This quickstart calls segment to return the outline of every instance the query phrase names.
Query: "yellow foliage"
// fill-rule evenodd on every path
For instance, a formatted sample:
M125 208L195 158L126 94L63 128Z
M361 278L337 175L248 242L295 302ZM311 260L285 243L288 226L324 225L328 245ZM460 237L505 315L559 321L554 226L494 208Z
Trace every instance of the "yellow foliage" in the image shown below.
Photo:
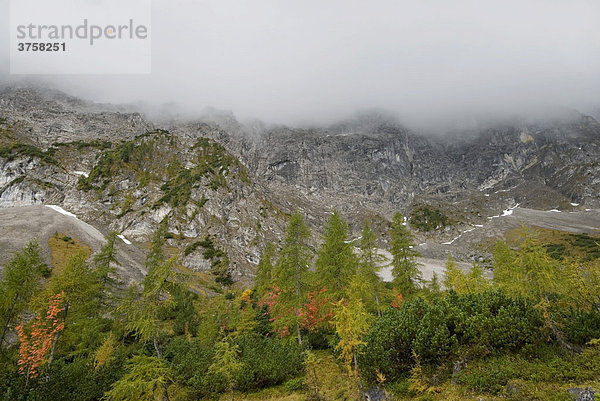
M99 369L109 363L114 357L114 351L118 344L112 332L111 331L99 348L96 351L94 355L94 365L95 369Z

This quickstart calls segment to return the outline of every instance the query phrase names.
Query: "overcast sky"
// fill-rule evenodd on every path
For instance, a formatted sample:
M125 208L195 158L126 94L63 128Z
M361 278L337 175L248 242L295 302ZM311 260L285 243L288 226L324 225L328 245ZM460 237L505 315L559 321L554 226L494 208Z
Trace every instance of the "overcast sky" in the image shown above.
M347 116L360 109L376 107L390 110L416 126L484 116L500 117L520 112L526 113L563 107L584 110L600 106L600 0L503 0L499 1L429 0L154 0L152 11L152 73L148 75L106 76L63 75L38 77L72 94L95 100L115 103L145 101L154 106L175 101L183 111L196 112L207 106L231 110L241 119L255 117L266 121L293 124L312 122L330 122ZM0 24L7 26L8 0L0 0ZM2 71L6 80L8 52L3 51ZM6 28L0 38L3 49L8 47Z

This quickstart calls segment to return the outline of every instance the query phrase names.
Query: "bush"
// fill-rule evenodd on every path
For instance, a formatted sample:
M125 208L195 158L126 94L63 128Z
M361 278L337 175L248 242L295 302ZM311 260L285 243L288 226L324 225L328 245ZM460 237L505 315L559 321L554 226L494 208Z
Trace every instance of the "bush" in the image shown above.
M391 380L399 378L408 371L413 361L413 352L426 364L440 363L449 360L461 350L467 350L471 357L508 350L519 350L539 341L540 333L543 323L538 311L530 304L509 297L499 291L490 290L479 294L459 295L453 292L428 304L420 298L403 303L400 309L389 308L371 329L365 340L367 345L362 347L359 357L359 362L367 379L373 381L378 370Z
M303 368L303 356L301 347L293 341L271 338L267 338L253 334L238 338L233 342L240 347L240 360L244 364L237 378L238 389L244 391L280 384L300 373Z
M470 363L468 369L461 371L457 376L457 383L461 384L474 391L495 394L502 394L507 383L516 380L520 380L535 384L546 382L559 382L582 383L596 379L600 373L600 350L593 348L587 349L580 354L570 358L561 357L559 350L548 347L550 352L540 358L531 360L520 355L504 355L497 357L491 357L484 360L475 361Z
M225 391L226 387L220 379L208 374L208 368L212 363L214 355L214 348L203 345L197 340L189 341L185 338L181 337L171 341L166 348L165 353L165 358L171 361L171 369L174 380L184 386L190 386L193 395L197 398L207 397Z
M411 213L410 218L411 226L421 231L432 231L452 224L452 221L441 211L428 205L423 205L416 207Z
M591 340L596 338L600 338L600 313L593 311L589 311L570 309L572 310L567 311L563 317L563 330L566 337L569 342L581 345L585 344Z
M80 401L101 399L104 393L110 389L112 383L116 382L124 372L125 353L118 351L113 360L103 367L98 369L94 369L92 360L85 358L77 358L71 361L60 359L54 361L49 372L49 377L47 381L45 373L29 381L29 389L25 391L25 377L16 373L16 369L12 372L5 370L0 374L0 400L36 400L41 401L46 400L50 401L63 400L76 400Z

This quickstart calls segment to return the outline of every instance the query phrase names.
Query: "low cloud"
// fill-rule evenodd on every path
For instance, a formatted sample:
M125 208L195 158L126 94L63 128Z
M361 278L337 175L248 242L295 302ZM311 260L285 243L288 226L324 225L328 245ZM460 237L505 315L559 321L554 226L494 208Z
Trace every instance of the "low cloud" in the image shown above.
M233 111L239 118L258 118L270 122L294 125L330 123L365 108L381 108L393 112L409 125L426 129L443 129L461 122L520 115L552 113L562 109L575 109L588 112L600 107L600 2L545 0L515 1L405 1L379 0L367 2L361 0L301 1L258 0L254 1L224 0L154 0L152 12L152 73L148 75L114 76L85 75L39 76L34 78L73 94L97 101L117 103L143 102L155 109L166 105L190 116L209 106ZM12 80L34 77L9 76L4 62L5 79ZM0 44L7 44L7 37L1 37Z

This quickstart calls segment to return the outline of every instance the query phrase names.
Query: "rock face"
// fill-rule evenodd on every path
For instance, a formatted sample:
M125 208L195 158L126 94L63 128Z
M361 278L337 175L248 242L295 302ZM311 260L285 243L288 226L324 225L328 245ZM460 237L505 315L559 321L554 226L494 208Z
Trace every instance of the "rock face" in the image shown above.
M485 202L510 195L523 205L536 208L566 205L573 203L597 207L600 167L596 161L600 155L600 124L590 117L576 116L570 120L548 125L518 125L450 135L446 137L421 136L386 121L363 124L360 120L323 130L306 130L272 129L249 146L234 149L253 171L275 186L283 184L300 187L304 192L328 196L342 204L348 201L370 205L388 204L393 208L405 208L423 199L449 203L466 202L469 198L492 197Z
M406 214L423 205L431 205L447 215L449 225L429 234L443 242L517 204L534 209L580 210L598 207L600 188L600 126L593 118L579 115L559 122L539 124L518 124L439 136L418 134L383 116L368 114L326 128L300 129L239 124L230 113L207 113L203 122L150 123L140 113L115 106L90 103L56 92L23 88L0 89L0 208L39 204L57 204L105 233L114 229L143 249L159 223L168 216L169 245L183 252L182 265L194 271L206 271L215 263L214 257L205 258L208 246L224 254L234 280L249 282L266 242L281 240L287 213L297 209L305 215L309 225L319 228L333 207L341 210L356 233L366 217L382 232L393 212L400 210Z

